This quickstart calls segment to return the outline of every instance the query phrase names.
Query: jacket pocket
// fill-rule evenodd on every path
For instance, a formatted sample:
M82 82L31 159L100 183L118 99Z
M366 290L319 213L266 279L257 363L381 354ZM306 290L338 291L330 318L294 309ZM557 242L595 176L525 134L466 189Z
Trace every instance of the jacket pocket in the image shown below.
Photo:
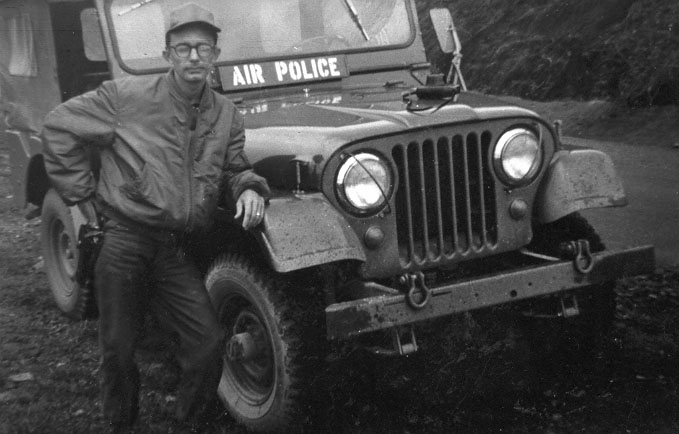
M220 183L221 167L218 165L203 161L194 161L193 175L195 182L195 186L196 198L198 203L203 203L208 207L216 201L220 188Z
M141 170L132 174L130 179L125 182L120 188L121 192L129 198L136 202L143 201L146 197L146 191L148 188L148 183L147 178L149 174L148 171L148 166L145 162Z
M171 211L175 207L174 202L182 196L177 192L174 182L170 182L168 178L169 174L163 174L163 172L156 173L152 164L145 163L141 170L133 175L132 179L126 182L121 188L121 192L132 201L145 206L156 211L162 210Z

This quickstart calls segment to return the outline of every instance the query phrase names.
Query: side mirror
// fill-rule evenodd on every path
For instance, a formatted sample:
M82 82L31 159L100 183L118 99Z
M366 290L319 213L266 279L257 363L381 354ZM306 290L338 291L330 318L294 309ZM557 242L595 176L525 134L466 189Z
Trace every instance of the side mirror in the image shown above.
M432 8L429 12L430 16L441 50L445 53L451 53L455 51L456 47L455 41L453 36L454 28L453 20L449 10L446 8Z
M461 52L461 44L454 25L450 11L446 8L434 8L430 10L430 15L437 37L441 50L447 54L453 53L451 65L446 82L454 86L459 84L462 90L466 91L467 89L460 67L462 55Z

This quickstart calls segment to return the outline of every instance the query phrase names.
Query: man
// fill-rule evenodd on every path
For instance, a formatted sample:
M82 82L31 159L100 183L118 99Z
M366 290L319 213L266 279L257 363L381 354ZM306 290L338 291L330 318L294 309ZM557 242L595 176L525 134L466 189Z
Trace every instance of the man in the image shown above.
M139 337L143 313L151 307L163 325L172 329L180 339L177 359L182 370L175 416L181 421L198 419L208 402L214 398L221 372L222 332L198 270L181 251L186 235L207 226L223 190L231 193L244 229L255 227L262 221L265 205L263 197L269 194L267 182L253 172L243 151L244 139L243 118L232 103L206 85L207 76L220 51L216 45L218 29L211 13L194 4L188 4L172 12L163 55L172 67L165 76L131 77L105 82L97 89L63 103L47 116L44 127L45 163L51 182L67 203L77 203L90 223L96 224L98 215L104 218L104 240L95 269L95 292L100 316L101 380L103 414L115 428L133 425L138 413L139 378L134 358L134 346ZM89 146L99 149L101 167L96 181L88 157Z

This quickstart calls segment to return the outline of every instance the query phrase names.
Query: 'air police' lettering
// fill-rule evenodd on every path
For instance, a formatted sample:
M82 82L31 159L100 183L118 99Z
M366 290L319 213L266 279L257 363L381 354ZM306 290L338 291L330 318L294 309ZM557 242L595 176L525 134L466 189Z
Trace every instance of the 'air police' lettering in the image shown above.
M340 77L341 75L337 65L338 59L336 58L326 58L286 61L278 61L274 63L276 71L277 80L281 82L285 81L286 76L289 76L293 81L308 80L331 77Z
M234 87L243 85L260 84L264 84L265 81L262 75L263 71L261 65L255 64L248 64L250 65L235 66L233 72L233 83Z
M286 84L290 83L334 79L348 76L345 57L325 57L276 61L236 65L219 68L223 85L225 89L234 89Z

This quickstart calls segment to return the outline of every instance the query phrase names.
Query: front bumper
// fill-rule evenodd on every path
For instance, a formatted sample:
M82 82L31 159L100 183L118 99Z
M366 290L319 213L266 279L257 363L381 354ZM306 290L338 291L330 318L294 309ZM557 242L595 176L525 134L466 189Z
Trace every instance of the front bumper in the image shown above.
M407 302L405 294L389 294L332 304L325 309L326 316L327 334L329 339L343 339L365 333L418 322L434 318L550 294L554 294L618 279L622 277L651 273L655 271L655 254L652 245L617 251L607 251L592 255L594 259L593 269L585 274L577 271L572 261L551 262L494 275L460 281L431 288L431 297L423 307L415 308Z

